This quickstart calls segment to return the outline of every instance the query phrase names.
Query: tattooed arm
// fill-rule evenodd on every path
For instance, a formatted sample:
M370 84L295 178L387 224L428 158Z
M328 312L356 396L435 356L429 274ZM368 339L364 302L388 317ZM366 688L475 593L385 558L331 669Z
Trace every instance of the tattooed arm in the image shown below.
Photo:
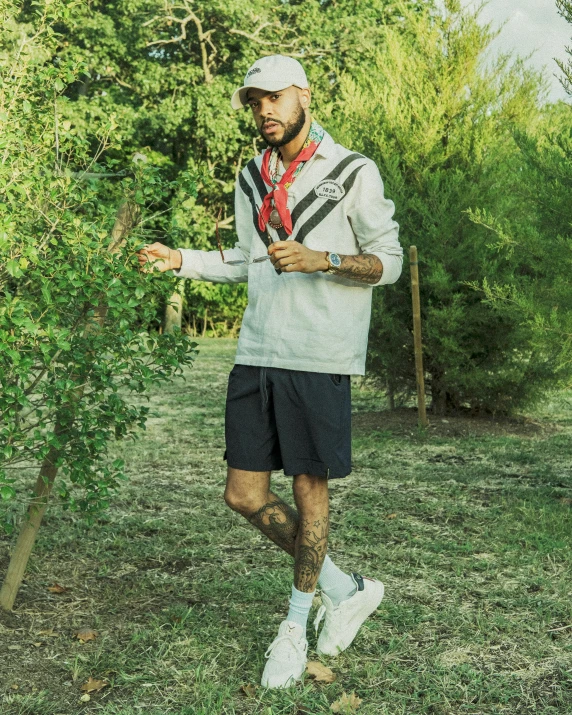
M281 268L283 272L300 272L310 273L328 270L329 264L326 257L327 252L313 250L295 241L274 242L269 248L268 252L274 265ZM360 283L375 284L379 282L383 273L383 264L377 255L363 253L358 255L346 255L340 256L342 260L341 267L331 271L331 275L337 275Z
M341 260L340 267L332 271L332 275L337 275L357 282L369 284L375 284L379 282L383 273L383 265L381 261L377 256L369 254L361 254L359 255L348 255L340 256Z

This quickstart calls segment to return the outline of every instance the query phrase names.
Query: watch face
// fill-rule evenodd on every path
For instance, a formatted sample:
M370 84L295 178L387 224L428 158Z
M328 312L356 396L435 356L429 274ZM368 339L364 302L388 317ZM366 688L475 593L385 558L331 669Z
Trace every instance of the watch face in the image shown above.
M340 256L336 253L330 253L329 256L329 260L331 264L334 268L339 268L341 265L341 260Z

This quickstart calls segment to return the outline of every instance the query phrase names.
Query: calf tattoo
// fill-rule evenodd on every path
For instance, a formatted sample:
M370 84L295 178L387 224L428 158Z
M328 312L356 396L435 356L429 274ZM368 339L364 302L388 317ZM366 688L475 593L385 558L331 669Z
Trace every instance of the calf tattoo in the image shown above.
M292 556L295 556L295 547L299 524L299 518L296 511L276 495L270 494L271 500L247 518L250 522L281 548Z
M311 592L315 589L327 550L329 523L328 515L326 515L314 520L304 520L299 530L296 546L294 585L299 591Z

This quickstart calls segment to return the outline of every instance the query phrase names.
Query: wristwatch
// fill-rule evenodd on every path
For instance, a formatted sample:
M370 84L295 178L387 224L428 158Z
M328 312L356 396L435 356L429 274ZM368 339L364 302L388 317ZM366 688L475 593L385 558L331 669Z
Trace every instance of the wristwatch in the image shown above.
M336 253L330 252L326 252L326 259L328 263L328 268L323 272L333 272L341 267L341 257Z

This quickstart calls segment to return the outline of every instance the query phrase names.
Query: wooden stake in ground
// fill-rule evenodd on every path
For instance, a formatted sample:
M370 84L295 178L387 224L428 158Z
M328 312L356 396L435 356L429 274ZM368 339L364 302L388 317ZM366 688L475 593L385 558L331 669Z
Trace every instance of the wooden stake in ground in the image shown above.
M52 446L42 463L34 491L34 495L30 503L10 560L5 578L0 591L0 608L10 611L14 605L40 525L47 507L50 494L58 472L57 462L61 449ZM126 201L119 208L112 232L112 241L109 247L111 253L117 253L123 244L129 231L137 222L139 214L139 207ZM103 325L107 312L107 305L103 301L95 309L95 320L85 328L85 334L91 334ZM54 431L55 435L64 434L69 426L56 416ZM77 387L77 399L81 399L84 387Z
M419 425L424 428L428 427L428 422L426 413L424 375L422 349L421 324L420 298L419 291L418 255L416 246L410 246L410 262L412 293L414 345L416 373Z

